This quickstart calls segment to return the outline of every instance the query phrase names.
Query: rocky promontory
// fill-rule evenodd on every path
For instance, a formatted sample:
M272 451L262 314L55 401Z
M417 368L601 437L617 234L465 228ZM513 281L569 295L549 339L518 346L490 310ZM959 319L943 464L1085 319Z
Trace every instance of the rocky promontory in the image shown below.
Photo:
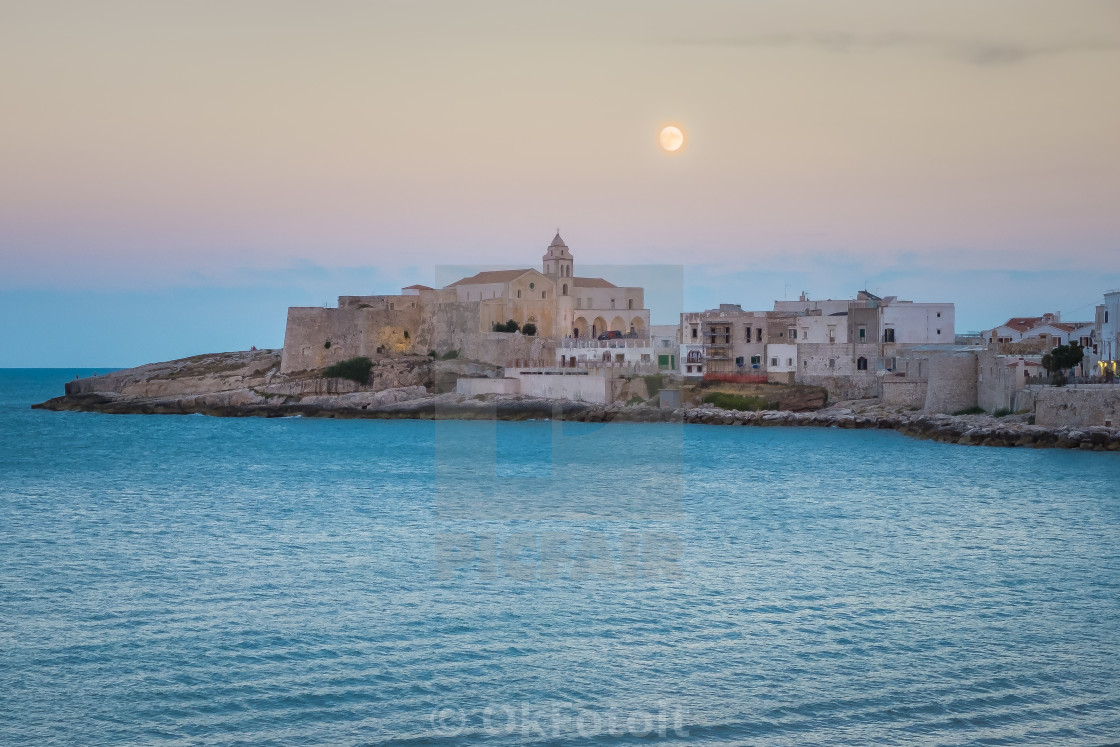
M1120 427L1054 428L1032 425L1027 416L951 415L887 408L875 400L843 402L805 413L782 410L742 411L721 409L710 405L661 409L654 402L600 405L577 401L533 398L516 395L462 395L453 392L458 377L500 376L501 368L466 360L437 360L417 356L395 357L374 361L367 384L323 376L321 371L280 374L280 351L265 350L207 355L138 367L67 382L65 395L32 406L39 409L127 414L202 414L225 417L314 417L404 419L557 419L582 422L678 423L733 426L793 426L850 429L889 429L916 438L963 445L1120 451Z

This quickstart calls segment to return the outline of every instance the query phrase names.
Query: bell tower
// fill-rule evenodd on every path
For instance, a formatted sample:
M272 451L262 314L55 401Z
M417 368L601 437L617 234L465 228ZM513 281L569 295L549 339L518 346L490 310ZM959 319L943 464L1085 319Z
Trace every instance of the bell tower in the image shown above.
M555 279L564 279L571 278L573 273L573 257L558 231L543 256L543 274Z

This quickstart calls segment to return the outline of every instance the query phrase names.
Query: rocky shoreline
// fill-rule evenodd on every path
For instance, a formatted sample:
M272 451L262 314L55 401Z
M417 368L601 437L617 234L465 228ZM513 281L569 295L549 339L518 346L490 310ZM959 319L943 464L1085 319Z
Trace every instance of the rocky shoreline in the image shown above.
M321 372L281 374L279 350L265 350L214 354L152 364L67 382L65 395L32 406L36 409L121 414L201 414L220 417L308 417L333 418L504 420L560 420L594 423L676 423L734 426L789 426L894 430L911 437L964 445L1120 451L1120 427L1054 428L1030 425L1028 416L938 415L886 407L877 400L856 400L806 412L784 410L747 412L720 409L710 405L662 410L650 404L606 405L498 394L469 396L453 392L457 378L501 375L498 367L467 360L431 360L425 357L393 357L377 361L365 386L345 379L323 377Z
M202 414L221 417L309 417L332 418L501 420L561 420L592 423L676 423L733 426L788 426L895 430L909 437L963 445L1032 448L1056 448L1120 452L1120 429L1100 427L1080 428L1049 428L1028 424L1023 416L996 418L985 415L930 415L917 412L888 411L873 401L842 403L814 412L759 411L741 412L705 406L661 409L650 406L599 405L565 400L538 399L507 395L468 396L451 393L431 396L420 386L370 392L357 392L311 396L292 401L238 402L236 397L205 395L178 397L135 398L95 392L58 397L34 406L39 409L126 414Z

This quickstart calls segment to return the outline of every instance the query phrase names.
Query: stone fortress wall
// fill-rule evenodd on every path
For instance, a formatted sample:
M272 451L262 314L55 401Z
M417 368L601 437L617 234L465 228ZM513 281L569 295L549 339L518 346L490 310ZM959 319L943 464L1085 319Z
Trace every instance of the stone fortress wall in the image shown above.
M281 366L281 373L289 373L322 368L356 356L378 357L395 354L410 354L423 347L426 341L419 336L421 311L418 305L397 309L380 308L355 304L333 308L309 307L291 307L288 312Z
M549 366L556 360L553 342L547 338L511 333L481 332L481 302L436 302L443 291L431 291L416 295L370 296L341 296L337 308L309 307L291 307L288 312L281 366L282 374L318 369L361 355L376 360L385 357L407 355L426 355L434 351L439 358L453 350L461 357L504 366L519 361L540 361Z

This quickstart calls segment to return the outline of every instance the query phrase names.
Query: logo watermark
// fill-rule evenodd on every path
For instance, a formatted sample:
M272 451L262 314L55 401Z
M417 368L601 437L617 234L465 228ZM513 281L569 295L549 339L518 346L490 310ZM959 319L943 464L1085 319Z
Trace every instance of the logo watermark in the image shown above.
M581 708L566 704L556 703L545 706L495 704L475 711L451 707L436 708L430 714L429 725L436 736L447 738L464 737L510 737L548 739L575 737L586 739L605 736L617 737L648 738L687 737L686 714L680 705L661 701L653 708Z

